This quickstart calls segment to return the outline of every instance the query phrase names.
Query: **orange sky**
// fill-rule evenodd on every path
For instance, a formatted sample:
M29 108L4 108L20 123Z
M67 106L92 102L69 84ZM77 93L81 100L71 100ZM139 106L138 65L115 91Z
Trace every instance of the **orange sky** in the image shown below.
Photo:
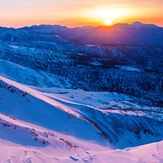
M20 27L33 25L46 24L56 24L65 25L69 27L82 26L89 26L87 25L97 26L104 25L105 19L110 18L114 21L112 24L119 23L132 23L136 21L139 21L143 23L154 24L158 25L163 27L163 0L81 0L83 1L75 0L30 0L26 1L20 0L4 0L0 2L0 26L11 27Z

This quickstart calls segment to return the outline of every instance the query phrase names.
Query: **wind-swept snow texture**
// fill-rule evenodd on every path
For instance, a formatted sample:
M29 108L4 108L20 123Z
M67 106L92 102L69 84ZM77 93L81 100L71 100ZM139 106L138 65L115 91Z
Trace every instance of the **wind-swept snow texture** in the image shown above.
M0 158L1 162L65 162L118 162L163 162L163 147L162 136L163 132L162 113L162 108L158 107L146 106L135 103L133 97L115 93L103 92L86 92L82 90L74 90L62 88L51 88L31 87L21 84L0 75L0 145Z

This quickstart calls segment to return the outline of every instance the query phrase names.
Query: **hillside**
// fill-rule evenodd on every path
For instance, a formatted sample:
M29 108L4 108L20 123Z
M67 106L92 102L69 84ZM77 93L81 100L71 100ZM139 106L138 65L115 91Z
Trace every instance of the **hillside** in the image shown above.
M141 153L141 158L137 153L138 149L151 149L155 144L148 145L140 147L127 149L122 150L121 156L118 160L115 160L120 150L111 150L117 148L125 148L142 144L161 140L163 132L162 129L162 114L160 108L143 107L128 101L132 98L122 95L105 93L85 92L78 90L67 90L62 88L58 89L52 88L45 89L35 87L31 88L27 86L19 84L1 76L0 88L1 118L1 131L0 142L10 153L3 152L3 160L8 159L15 162L22 161L46 160L46 162L56 161L56 160L65 162L69 161L80 160L84 162L84 160L99 162L105 158L110 160L110 155L113 160L119 162L120 158L125 158L128 162L141 159L146 161L146 157ZM155 159L154 153L151 154L148 161ZM162 152L162 142L159 143L159 152ZM157 152L157 160L162 159L161 155ZM17 148L16 153L12 153L16 147ZM99 93L101 97L99 101ZM131 104L134 109L131 109ZM100 151L102 151L102 156Z

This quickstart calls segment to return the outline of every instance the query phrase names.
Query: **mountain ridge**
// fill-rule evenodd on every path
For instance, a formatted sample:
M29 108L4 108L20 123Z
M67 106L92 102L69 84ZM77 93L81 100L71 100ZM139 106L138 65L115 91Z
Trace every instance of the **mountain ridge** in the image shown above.
M69 42L73 42L77 44L91 44L120 45L140 46L155 47L159 47L163 48L163 28L155 25L153 24L144 24L139 22L135 22L131 24L117 24L110 26L103 26L97 27L87 26L81 27L69 28L65 26L57 25L34 25L29 27L25 27L16 29L12 28L5 28L1 27L0 34L0 40L9 41L41 41L56 42L57 40L64 41L62 40L66 40Z

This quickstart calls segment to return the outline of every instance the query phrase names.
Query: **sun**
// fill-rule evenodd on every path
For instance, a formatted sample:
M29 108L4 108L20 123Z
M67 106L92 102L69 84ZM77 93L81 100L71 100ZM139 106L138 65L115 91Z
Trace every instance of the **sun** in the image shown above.
M106 18L105 21L105 25L111 25L113 21L113 19L111 18Z

